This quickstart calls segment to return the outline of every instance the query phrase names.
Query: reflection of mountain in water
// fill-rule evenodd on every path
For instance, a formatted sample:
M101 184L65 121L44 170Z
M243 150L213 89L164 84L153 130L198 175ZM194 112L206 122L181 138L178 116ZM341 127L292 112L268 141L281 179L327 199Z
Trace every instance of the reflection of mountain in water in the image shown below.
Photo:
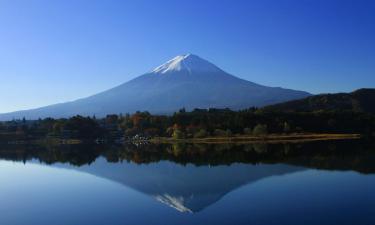
M233 164L230 166L217 166L213 167L188 165L184 166L165 161L144 165L139 165L132 163L108 163L104 158L100 158L89 166L84 166L77 169L91 174L117 182L143 193L154 197L159 201L168 205L182 212L197 212L218 201L221 197L245 184L252 183L267 177L281 175L302 170L302 168L279 164L271 165Z
M224 195L245 184L255 182L260 179L275 175L280 175L298 171L303 167L330 170L349 170L364 173L375 173L374 161L375 157L375 147L373 142L346 141L335 141L333 142L317 142L298 144L265 144L243 145L230 144L212 145L150 145L142 147L128 146L77 145L67 146L36 146L0 145L0 158L8 160L21 161L38 160L47 164L63 163L60 167L69 167L117 182L151 196L164 203L184 212L196 212L214 203ZM132 162L130 163L117 163L119 162Z

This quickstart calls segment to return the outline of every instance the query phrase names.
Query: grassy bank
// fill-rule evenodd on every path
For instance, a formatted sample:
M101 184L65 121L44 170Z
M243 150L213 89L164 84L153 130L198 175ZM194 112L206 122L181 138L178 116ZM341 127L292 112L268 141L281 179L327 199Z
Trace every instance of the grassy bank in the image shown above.
M226 137L212 137L200 138L182 139L178 139L163 137L159 137L151 139L151 143L229 143L233 142L238 143L246 143L267 142L272 143L295 142L300 142L317 141L330 140L353 139L358 139L362 137L358 134L272 134L263 136L242 135Z

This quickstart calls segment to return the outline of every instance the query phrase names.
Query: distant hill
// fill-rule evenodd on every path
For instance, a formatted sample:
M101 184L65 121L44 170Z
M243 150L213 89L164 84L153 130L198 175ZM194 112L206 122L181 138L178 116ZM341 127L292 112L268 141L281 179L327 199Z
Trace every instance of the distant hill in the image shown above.
M147 111L158 114L167 114L175 112L184 107L188 110L196 108L222 108L241 109L248 108L253 106L260 107L267 105L305 97L311 95L306 92L280 88L278 87L269 87L261 85L230 75L213 64L195 55L189 54L175 57L151 71L132 80L104 92L85 98L70 102L48 106L36 109L0 114L0 120L8 120L24 118L33 119L51 117L57 118L66 117L70 117L79 114L85 116L93 116L102 117L108 114L133 113L137 111Z
M375 89L360 89L351 93L325 94L316 95L301 99L273 105L267 106L261 109L261 111L293 112L305 112L328 111L349 111L369 113L375 113Z

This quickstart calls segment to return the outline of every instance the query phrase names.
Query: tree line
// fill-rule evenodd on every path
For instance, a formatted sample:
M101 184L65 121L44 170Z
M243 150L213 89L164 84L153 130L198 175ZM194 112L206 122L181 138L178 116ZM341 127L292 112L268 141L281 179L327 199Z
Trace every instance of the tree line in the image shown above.
M200 138L216 136L218 137L238 135L257 135L299 133L357 133L364 134L368 136L375 136L375 114L347 111L343 112L337 111L299 112L265 112L253 107L245 110L235 111L228 109L196 109L189 112L183 109L170 115L153 115L148 112L137 112L133 114L108 115L104 118L86 117L79 115L64 119L58 119L48 118L36 120L29 120L25 119L0 122L0 139L10 137L36 138L48 137L81 138L114 138L139 136L150 137L172 137L177 139L186 138Z

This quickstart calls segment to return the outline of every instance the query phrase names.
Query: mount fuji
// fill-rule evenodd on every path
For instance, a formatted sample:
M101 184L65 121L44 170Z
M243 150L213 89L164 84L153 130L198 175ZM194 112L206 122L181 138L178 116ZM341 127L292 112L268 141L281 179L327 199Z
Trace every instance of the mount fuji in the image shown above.
M310 95L306 92L280 88L263 86L246 80L241 79L229 74L213 64L195 55L187 54L175 57L164 64L147 73L125 83L111 89L89 97L70 102L57 104L35 109L0 114L0 120L8 120L20 118L33 119L49 117L59 118L64 117L69 117L78 114L88 116L96 115L100 117L108 114L131 113L138 111L147 111L158 114L167 114L178 110L184 107L189 110L196 108L224 108L239 109L248 108L254 106L258 107L306 97Z

